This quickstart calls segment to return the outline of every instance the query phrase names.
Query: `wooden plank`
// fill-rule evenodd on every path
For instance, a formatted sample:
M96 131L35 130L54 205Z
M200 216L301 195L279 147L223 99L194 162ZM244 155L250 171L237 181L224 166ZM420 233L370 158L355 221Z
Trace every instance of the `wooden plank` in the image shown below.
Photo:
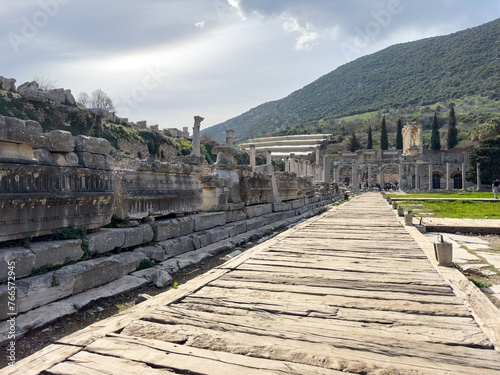
M207 286L192 295L192 297L199 297L226 300L235 302L252 303L265 301L271 304L281 304L285 306L292 301L311 306L318 305L325 305L331 307L346 307L370 310L396 311L428 315L465 316L471 315L463 305L430 304L413 301L400 300L396 301L380 300L367 300L360 298L324 295L322 296L298 294L300 293L277 292L258 290L236 289L230 289Z
M421 356L405 355L405 349L383 346L380 351L352 350L348 348L335 346L326 340L320 340L313 342L306 340L295 340L284 337L274 336L265 336L237 331L217 330L185 325L165 325L142 321L133 323L124 334L129 334L135 336L155 337L156 342L161 341L183 342L190 347L199 348L217 348L218 353L223 352L236 353L252 357L267 358L279 361L292 361L300 363L304 362L319 367L327 367L347 373L378 374L448 374L452 373L483 374L494 374L500 370L497 360L497 353L493 350L488 351L490 355L486 358L476 356L487 351L483 349L469 352L466 358L456 354L431 353L431 358L427 357L427 353L420 352ZM444 348L451 351L457 347ZM387 352L397 353L391 356ZM417 352L420 344L416 345Z
M86 351L104 356L111 356L132 361L140 362L157 367L169 369L183 373L208 374L218 375L253 374L302 374L307 375L330 374L341 374L341 372L330 369L284 361L277 361L217 351L200 349L156 340L123 336L124 335L111 335L96 341L87 347Z
M68 357L83 349L80 347L70 346L66 345L52 344L31 355L28 357L19 361L13 366L8 366L0 370L0 374L5 375L35 375L40 373L58 363L63 361Z

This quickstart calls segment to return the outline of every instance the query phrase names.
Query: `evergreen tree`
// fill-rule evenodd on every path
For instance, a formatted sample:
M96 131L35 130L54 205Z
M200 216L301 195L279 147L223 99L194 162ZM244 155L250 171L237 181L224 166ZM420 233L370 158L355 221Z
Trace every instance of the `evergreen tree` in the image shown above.
M431 149L434 150L440 150L441 148L440 137L438 124L437 113L435 112L432 126L431 143Z
M401 150L403 149L403 145L402 126L402 122L401 118L399 118L397 124L396 144L396 149Z
M352 134L349 146L351 152L355 152L356 150L360 149L360 145L359 141L356 136L354 129L352 130Z
M447 136L447 145L448 149L451 149L455 147L458 143L458 133L456 127L456 118L455 114L454 107L451 107L449 115L448 131Z
M373 149L373 145L372 132L371 125L368 130L368 140L367 149Z
M382 121L381 130L381 137L380 142L381 146L381 150L388 150L388 138L386 122L385 116L384 116Z

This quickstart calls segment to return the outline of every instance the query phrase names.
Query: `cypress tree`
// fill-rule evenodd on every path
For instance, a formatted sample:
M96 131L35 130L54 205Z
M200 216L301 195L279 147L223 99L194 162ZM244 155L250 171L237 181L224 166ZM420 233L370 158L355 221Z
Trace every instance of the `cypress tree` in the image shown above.
M455 147L458 143L457 131L456 126L456 118L455 114L454 107L451 107L449 115L448 131L447 136L447 145L448 149L451 149Z
M431 143L431 149L434 150L440 150L441 148L440 137L438 125L437 113L435 112L432 126Z
M367 149L373 149L373 145L372 132L371 125L368 130L368 140Z
M401 150L403 149L403 145L402 126L402 122L401 118L399 118L397 124L396 144L396 149Z
M388 138L386 122L385 116L384 116L382 121L381 130L381 137L380 142L381 146L381 150L388 150Z
M354 129L352 130L352 134L350 142L350 150L351 152L355 152L356 150L360 149L360 144L356 136Z

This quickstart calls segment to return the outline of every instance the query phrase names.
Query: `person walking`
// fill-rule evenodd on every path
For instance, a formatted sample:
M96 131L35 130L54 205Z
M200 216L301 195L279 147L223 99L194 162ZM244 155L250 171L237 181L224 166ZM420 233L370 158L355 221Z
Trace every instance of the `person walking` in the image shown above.
M497 199L499 198L497 197L500 183L500 178L496 178L492 185L492 189L494 194L494 198Z

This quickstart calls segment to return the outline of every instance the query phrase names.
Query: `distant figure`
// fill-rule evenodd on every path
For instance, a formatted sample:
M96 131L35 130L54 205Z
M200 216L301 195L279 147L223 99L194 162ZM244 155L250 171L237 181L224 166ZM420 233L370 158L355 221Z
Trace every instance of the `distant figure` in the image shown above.
M497 198L500 182L500 178L495 178L497 179L493 182L492 187L495 199L498 199L498 196Z

